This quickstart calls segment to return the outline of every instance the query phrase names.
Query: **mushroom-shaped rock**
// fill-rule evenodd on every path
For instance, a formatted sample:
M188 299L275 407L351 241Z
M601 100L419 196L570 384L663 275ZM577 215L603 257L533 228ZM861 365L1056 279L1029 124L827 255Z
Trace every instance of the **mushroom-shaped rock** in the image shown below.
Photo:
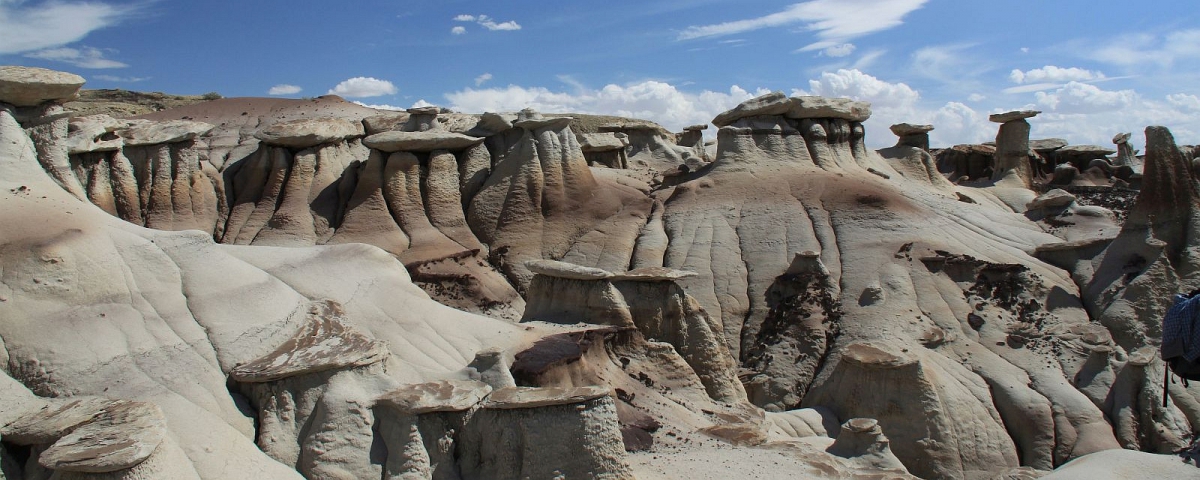
M1048 209L1052 209L1065 207L1075 202L1076 197L1067 191L1060 189L1053 189L1043 194L1038 196L1027 205L1027 210Z
M918 148L924 150L929 150L929 137L928 132L932 131L935 127L926 124L920 125L905 123L891 125L890 130L899 137L897 146L906 146Z
M379 403L405 413L412 414L440 412L465 411L477 405L492 391L492 387L485 383L472 380L445 380L419 384L405 385L391 391L379 398Z
M168 120L170 121L137 123L117 132L119 136L123 138L126 145L133 146L138 146L173 143L191 140L213 129L213 125L207 123L184 120Z
M492 392L463 428L458 440L456 459L459 463L462 478L494 478L498 480L515 480L525 478L633 478L624 460L624 448L615 405L608 388L590 386L570 388L540 388L518 387L499 389Z
M683 131L687 132L694 131L703 131L708 129L709 125L707 124L698 124L694 125L691 125L684 128Z
M258 359L237 366L230 373L231 378L239 382L254 383L265 382L304 374L336 369L369 365L386 359L390 354L385 345L347 325L340 320L340 306L332 302L311 305L306 323L289 339L272 352Z
M927 133L935 129L932 125L924 124L917 124L902 123L893 125L889 128L894 134L900 137L911 135Z
M299 149L361 136L365 133L363 123L355 122L340 118L326 117L328 118L312 118L300 119L276 123L261 130L255 134L256 138L267 144Z
M868 418L855 418L849 420L842 425L834 443L825 450L829 453L856 463L861 467L883 470L895 470L907 472L906 468L892 452L890 448L890 443L876 420Z
M1052 152L1067 146L1069 144L1066 140L1059 138L1048 138L1044 139L1030 140L1029 145L1031 149L1040 154Z
M70 73L34 67L14 66L0 66L0 102L20 107L29 107L52 101L61 101L68 100L74 97L85 82L83 77Z
M550 260L534 260L526 262L525 266L533 273L559 278L581 280L607 279L613 277L612 273L602 269L577 265L565 262Z
M405 111L411 115L436 115L440 113L440 108L436 106L428 105L426 106L409 108Z
M110 151L116 151L124 145L124 141L118 137L105 139L105 135L128 124L124 121L118 120L108 115L99 114L80 117L74 117L69 120L67 141L68 153L72 155L91 152Z
M1041 113L1041 111L1031 110L1019 110L1000 113L997 113L989 115L989 121L996 123L1006 123L1012 121L1025 119L1034 117Z
M1017 450L992 402L980 402L978 397L986 391L978 391L975 383L968 380L970 373L964 367L920 346L907 346L885 341L851 343L842 349L834 371L823 380L813 385L803 400L805 404L828 406L839 418L874 417L894 442L891 446L895 454L913 474L923 478L962 478L1019 465ZM968 425L971 433L964 435L955 432Z
M363 139L363 144L368 147L386 152L408 151L419 152L427 152L437 150L459 151L480 143L485 139L444 131L425 131L417 132L395 131L387 131L368 136Z
M788 112L792 105L789 98L783 92L773 92L745 101L733 108L716 116L711 123L718 127L725 127L742 118L763 115L782 115Z
M1118 144L1128 143L1131 137L1131 132L1122 132L1124 133L1119 133L1114 136L1111 143Z
M581 149L584 153L599 152L603 152L623 149L629 145L628 137L621 134L605 132L606 133L590 133L582 135Z
M96 413L94 417L55 442L38 456L38 462L44 467L57 471L95 473L113 472L133 468L149 458L162 442L166 434L166 422L162 412L156 405L143 402L118 401Z
M817 96L798 96L790 99L790 106L785 116L796 119L819 118L830 118L841 119L853 122L861 122L867 120L871 115L871 108L869 103L845 98L829 98Z

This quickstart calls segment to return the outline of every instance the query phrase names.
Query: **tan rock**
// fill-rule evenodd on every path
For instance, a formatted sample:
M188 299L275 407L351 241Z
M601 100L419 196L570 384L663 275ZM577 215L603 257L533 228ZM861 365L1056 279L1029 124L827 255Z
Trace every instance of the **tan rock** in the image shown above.
M830 98L815 96L798 96L790 99L790 106L785 116L789 118L799 119L818 118L833 118L856 122L866 121L871 115L870 103L856 101L846 98Z
M1001 113L997 113L989 115L989 119L991 122L1004 124L1011 121L1020 120L1034 117L1041 113L1040 111L1030 110L1021 110L1017 111L1013 111Z
M425 152L436 150L449 150L453 151L462 150L481 143L483 139L456 133L441 131L425 131L419 132L387 131L368 136L363 139L363 145L386 152L406 151Z
M211 130L213 126L207 123L183 120L170 120L172 121L142 123L136 124L117 131L118 135L124 139L126 145L135 146L143 146L181 142L193 139Z
M379 399L379 403L412 415L436 412L452 412L468 410L481 402L493 390L488 384L470 380L445 380L441 381L409 385L390 391Z
M269 126L255 133L254 137L266 144L300 149L327 143L363 136L365 132L362 122L353 122L342 118L326 117L294 120L276 123Z
M85 82L84 78L74 74L34 67L14 66L0 66L0 102L6 103L20 107L29 107L52 101L66 101L75 97L78 91Z
M367 365L382 361L390 355L385 345L345 323L339 318L342 314L341 306L334 302L312 304L309 310L307 320L293 336L268 355L240 365L230 371L230 377L239 382L266 382L288 377L327 370Z

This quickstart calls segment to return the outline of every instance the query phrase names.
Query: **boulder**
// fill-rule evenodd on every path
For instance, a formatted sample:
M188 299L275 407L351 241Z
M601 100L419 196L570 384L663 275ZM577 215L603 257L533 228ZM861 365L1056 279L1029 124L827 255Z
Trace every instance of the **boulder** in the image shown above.
M610 272L596 268L582 266L564 262L552 260L533 260L525 263L526 267L533 273L557 278L581 280L607 279L614 275Z
M488 384L471 380L444 380L435 382L407 385L395 389L381 397L378 402L383 405L408 414L419 414L437 412L466 411L480 402L493 390Z
M1069 144L1066 140L1059 138L1049 138L1043 139L1031 140L1029 144L1031 149L1040 154L1043 154L1057 150L1067 146Z
M573 388L551 387L547 388L527 387L513 387L497 389L488 395L484 403L484 408L495 409L514 409L535 408L549 406L578 404L591 400L610 395L611 391L608 387L594 386L583 386Z
M581 148L584 153L603 152L623 149L629 145L628 137L623 134L622 133L588 133L582 134Z
M1041 111L1031 110L1020 110L1016 111L1013 111L1001 113L997 113L989 115L989 120L992 122L1001 124L1017 120L1020 120L1034 117L1041 113Z
M457 133L442 131L424 131L416 132L394 131L387 131L368 136L363 139L363 144L370 148L387 152L409 151L418 152L425 152L437 150L444 150L453 151L462 150L480 143L485 139Z
M295 334L272 352L255 360L237 366L230 373L230 378L238 382L249 383L267 382L284 378L328 370L367 365L382 361L391 354L384 345L340 320L341 306L331 301L310 305L307 321Z
M182 142L191 140L213 129L213 125L207 123L184 120L168 120L170 121L138 123L122 129L117 132L120 137L124 139L125 144L131 146L141 146Z
M896 135L902 137L910 135L927 133L935 129L932 125L924 124L917 124L901 123L890 126L890 130Z
M350 121L345 119L328 117L324 118L301 119L276 123L255 133L254 137L266 144L300 149L362 136L365 132L363 123Z
M1112 143L1120 145L1121 144L1128 143L1131 137L1131 132L1125 132L1123 133L1119 133L1114 136L1112 140Z
M790 99L790 106L785 116L789 118L799 119L814 118L830 118L841 119L853 122L861 122L867 120L871 115L870 103L857 101L846 98L830 98L815 96L798 96Z
M708 124L698 124L694 125L691 125L684 128L683 131L687 132L692 131L700 131L707 130L709 126Z
M1076 198L1075 196L1061 189L1053 189L1037 197L1027 205L1027 210L1050 209L1063 208L1075 202Z
M383 114L370 116L363 118L362 122L365 128L365 135L372 135L383 132L395 130L403 130L404 125L409 121L410 115L405 112L394 112Z
M572 119L571 117L560 117L546 118L538 112L532 109L527 108L519 112L513 126L531 131L542 129L556 130L560 130L568 128Z
M0 102L20 107L29 107L52 101L64 101L74 98L78 91L85 82L84 78L74 74L35 67L13 66L0 66Z
M784 93L776 91L746 101L731 109L716 116L711 123L718 127L725 127L742 118L763 115L783 115L793 107L790 100Z

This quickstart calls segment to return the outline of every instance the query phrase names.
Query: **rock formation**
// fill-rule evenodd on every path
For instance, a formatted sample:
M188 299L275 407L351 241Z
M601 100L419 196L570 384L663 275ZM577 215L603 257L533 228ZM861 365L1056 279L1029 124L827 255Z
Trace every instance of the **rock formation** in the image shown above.
M908 146L928 151L929 149L929 138L928 133L935 128L931 125L917 125L905 123L892 125L890 129L899 139L896 146Z
M386 115L330 97L307 100L223 99L132 119L72 115L59 104L79 89L76 77L4 66L0 72L0 325L0 472L6 478L629 478L659 473L717 475L729 468L705 461L725 454L740 476L786 474L822 478L1033 478L1054 469L1072 475L1131 461L1152 471L1176 472L1159 459L1119 448L1167 454L1187 447L1200 421L1200 387L1170 382L1163 391L1158 322L1173 293L1200 286L1195 256L1200 195L1194 163L1164 127L1148 127L1141 191L1123 224L1088 193L1126 168L1057 141L1029 142L1029 111L997 115L997 143L928 151L928 126L898 125L899 145L873 152L864 146L870 106L853 100L767 94L716 116L716 155L709 155L697 127L678 137L639 122L583 122L534 112L459 114L429 106ZM1070 179L1060 190L1034 191L1050 174L1047 164L1071 157L1059 166ZM640 173L654 170L663 178L652 187Z
M1001 124L996 139L996 152L994 158L995 165L993 169L992 180L1018 186L1028 187L1032 185L1032 171L1029 161L1029 154L1030 150L1029 139L1030 125L1026 119L1039 115L1039 111L1026 110L989 115L989 121Z

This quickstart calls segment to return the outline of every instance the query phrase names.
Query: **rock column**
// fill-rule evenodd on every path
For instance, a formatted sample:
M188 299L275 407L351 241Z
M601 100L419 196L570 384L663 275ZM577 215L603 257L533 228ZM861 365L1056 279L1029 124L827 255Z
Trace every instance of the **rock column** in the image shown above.
M1029 142L1030 126L1026 119L1039 115L1040 111L1026 110L995 114L989 117L990 121L1001 124L996 139L996 152L994 156L994 167L991 179L998 182L1015 182L1017 186L1028 188L1032 185L1032 169L1029 162L1030 154L1030 146Z
M935 128L931 125L921 125L905 123L891 125L890 129L899 139L896 146L909 146L929 151L929 137L928 133Z

